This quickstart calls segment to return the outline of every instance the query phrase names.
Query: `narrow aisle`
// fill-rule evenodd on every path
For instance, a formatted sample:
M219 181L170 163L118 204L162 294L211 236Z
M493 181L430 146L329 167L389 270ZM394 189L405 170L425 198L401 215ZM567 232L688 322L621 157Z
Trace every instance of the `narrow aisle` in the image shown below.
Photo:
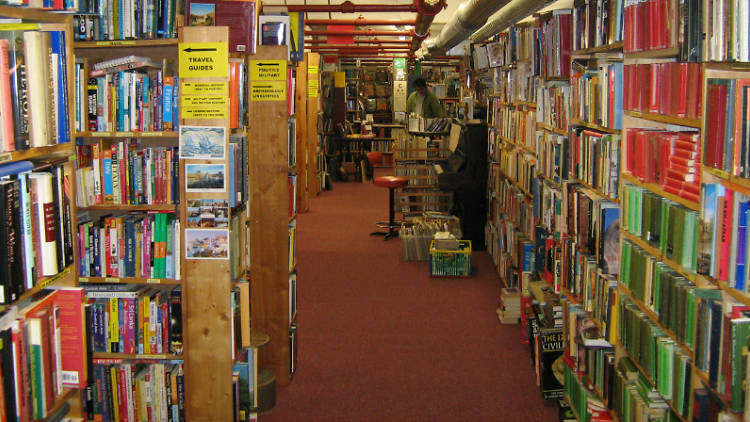
M261 419L267 421L523 421L556 421L556 407L542 400L540 391L536 386L528 346L519 342L519 326L501 326L494 315L499 287L489 256L483 252L473 254L475 275L468 279L448 279L430 278L427 263L401 262L399 240L383 241L381 237L370 237L374 221L387 219L388 190L371 184L340 183L313 200L310 212L298 216L298 317L299 355L298 370L290 386L279 387L276 407Z

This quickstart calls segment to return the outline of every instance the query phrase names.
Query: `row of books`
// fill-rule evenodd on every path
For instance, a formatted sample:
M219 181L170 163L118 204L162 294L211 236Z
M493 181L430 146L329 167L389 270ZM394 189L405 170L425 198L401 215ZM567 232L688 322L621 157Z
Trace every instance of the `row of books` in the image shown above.
M76 92L87 93L79 96L81 102L77 103L81 109L77 123L80 129L91 131L164 131L175 130L178 126L179 111L178 90L179 82L177 76L166 76L161 69L146 72L141 70L119 71L85 79L84 75L76 79ZM83 113L82 104L86 104L85 119ZM109 72L106 68L102 72ZM87 120L89 124L83 124Z
M693 318L696 308L695 284L678 274L636 245L625 239L622 249L620 281L627 288L633 297L656 314L661 325L671 331L679 342L685 345L688 349L693 350L695 343L695 323Z
M74 33L76 41L100 41L134 39L177 38L177 26L175 22L175 16L181 13L177 9L181 4L173 0L98 0L96 1L87 1L84 8L77 11L88 14L74 16Z
M750 7L747 3L741 1L721 0L704 2L702 11L706 29L705 33L702 60L707 61L734 62L746 62L750 61Z
M539 56L540 56L539 48L536 44L540 35L540 29L530 25L512 25L507 32L500 33L496 42L486 45L489 67L507 67L515 65L519 61L526 61L531 63L533 69L538 69L534 73L538 75Z
M576 409L576 413L580 415L587 415L589 422L602 422L611 421L611 417L605 404L593 393L593 389L589 386L585 385L581 382L581 378L571 366L572 365L565 359L564 372L564 377L565 397L569 400L571 408ZM614 369L608 367L608 373L612 374L610 379L614 379Z
M748 115L750 96L750 79L731 79L707 78L706 83L705 130L702 161L704 165L742 177L748 177L750 164L748 160L750 135L748 128Z
M585 49L603 46L623 41L623 0L587 0L576 5L573 9L573 50Z
M623 230L642 240L650 246L656 249L664 256L689 272L694 273L698 270L700 256L698 250L699 229L702 225L698 213L641 187L626 183L623 187L622 205L623 209L623 218L621 223Z
M568 174L568 160L564 159L569 155L569 146L568 137L545 131L538 130L536 133L537 137L536 146L538 161L538 170L541 175L550 180L558 184L562 183L563 179L567 178Z
M570 175L575 178L584 182L611 198L618 198L620 181L621 136L617 134L607 134L591 130L573 130L570 151Z
M623 109L628 110L652 113L683 118L697 119L701 116L702 102L702 69L700 63L665 62L667 63L652 63L630 64L624 66L624 88Z
M63 31L50 31L40 30L40 24L11 24L0 29L0 112L4 116L0 123L0 152L5 152L70 142L71 138L68 115L66 39Z
M747 225L750 206L750 197L727 187L720 183L704 183L701 187L700 231L698 244L698 273L705 275L727 282L731 287L744 292L748 292L748 270L747 266L748 236Z
M558 82L552 82L539 86L536 96L537 106L536 112L537 114L537 122L547 125L560 130L567 131L570 114L570 85Z
M533 204L529 198L524 194L515 189L507 178L503 177L500 180L500 185L496 195L496 204L498 214L502 214L502 220L512 224L514 230L528 238L533 238L535 219L534 221ZM502 232L502 221L500 223Z
M695 362L696 367L707 375L709 385L719 394L733 412L741 412L747 409L748 404L743 386L747 383L747 358L745 352L750 334L750 318L748 314L750 308L734 300L720 290L701 289L696 291L696 295L700 295L695 316L697 331L696 335Z
M179 154L176 147L152 147L142 148L142 141L126 139L121 141L109 140L101 140L95 143L76 145L77 166L76 175L76 202L79 207L88 207L101 204L143 205L148 204L179 204Z
M585 377L586 381L605 397L609 397L611 386L614 364L614 346L605 339L594 321L587 312L575 305L570 304L567 300L563 300L564 333L565 357L566 364L577 374Z
M173 213L161 213L135 214L101 217L93 220L85 219L78 224L79 274L83 277L128 277L166 279L180 279L180 222Z
M122 353L131 355L156 354L182 354L182 303L180 287L167 288L131 285L97 285L87 287L86 296L91 308L91 319L86 331L91 335L91 352Z
M606 199L594 191L582 185L572 184L566 184L565 190L567 205L567 223L566 227L568 236L575 240L577 252L591 256L595 258L604 274L617 274L619 267L619 256L618 252L619 238L620 210L617 204Z
M249 198L249 181L248 152L247 137L242 133L229 135L229 140L227 156L228 165L229 201L229 205L232 210L239 205L246 203Z
M185 421L185 395L183 363L179 361L145 361L133 362L117 359L94 359L88 397L86 403L86 412L87 420L119 421L134 421L155 420L173 422Z
M677 21L677 8L674 0L625 0L623 13L624 19L624 44L623 49L625 53L664 49L677 45L677 30L672 23Z
M536 219L536 225L550 233L554 233L561 232L563 226L562 215L562 194L559 187L544 179L535 193L533 201L533 214Z
M53 291L43 290L21 304L9 307L0 317L0 368L2 392L0 410L3 420L33 421L46 418L64 392L62 388L83 388L86 384L86 339L83 330L85 316L83 304L83 290L78 288L61 288Z
M571 101L570 110L572 118L616 130L622 129L623 89L623 63L616 62L614 63L604 64L595 69L586 69L578 68L571 78Z
M0 166L0 175L6 179L0 182L0 217L3 222L0 226L0 236L5 240L4 247L0 248L0 303L7 304L17 300L23 292L33 287L46 277L54 276L73 263L73 236L71 230L71 199L64 185L70 181L72 173L69 164L49 164L35 168L31 162L21 161Z
M619 342L654 384L647 382L646 385L658 392L659 398L670 401L683 417L688 416L691 390L692 374L692 362L687 353L631 301L626 298L622 298L619 304L620 319ZM631 368L636 372L640 373L637 368ZM627 359L621 359L621 366L623 361L628 362Z
M512 103L517 101L528 102L532 102L536 101L537 90L540 82L538 77L530 73L527 68L528 64L522 63L520 68L504 69L506 68L495 68L493 71L493 96L505 103Z
M633 422L646 420L651 421L675 421L680 420L643 373L641 373L635 363L628 357L619 358L615 368L612 399L608 404L618 416L618 420L622 422ZM676 400L682 400L681 409L685 409L689 401L685 400L683 395ZM675 373L675 378L690 379L685 373ZM672 400L672 404L678 403ZM685 364L680 366L684 368ZM684 389L689 392L688 388Z
M667 131L662 129L644 128L627 128L625 135L625 171L645 182L660 185L665 191L697 203L699 197L700 175L700 164L698 160L700 153L700 133L695 131L683 132Z
M499 166L501 172L506 178L510 178L515 184L530 193L533 189L533 185L539 183L537 176L537 160L534 155L509 145L510 148L501 148Z
M518 145L525 146L532 150L536 150L534 145L536 128L536 117L534 111L518 107L511 107L503 105L496 109L495 127L499 135Z
M569 9L560 9L552 11L552 16L547 20L541 23L541 34L540 38L541 48L541 76L546 78L565 77L570 76L571 55L572 41L572 11Z

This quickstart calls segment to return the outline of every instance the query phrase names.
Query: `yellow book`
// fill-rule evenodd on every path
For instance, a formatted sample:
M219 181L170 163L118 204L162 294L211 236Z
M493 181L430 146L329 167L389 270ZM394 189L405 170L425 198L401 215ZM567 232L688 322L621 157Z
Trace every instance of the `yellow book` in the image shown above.
M119 322L118 299L116 298L109 298L109 337L110 341L109 350L112 351L112 344L119 344Z
M119 402L121 398L119 396L120 391L119 388L119 369L115 366L110 367L111 383L111 394L112 398L113 408L112 414L114 415L114 422L120 422L119 406Z
M152 353L150 345L150 298L148 295L144 295L143 300L143 351L146 355Z

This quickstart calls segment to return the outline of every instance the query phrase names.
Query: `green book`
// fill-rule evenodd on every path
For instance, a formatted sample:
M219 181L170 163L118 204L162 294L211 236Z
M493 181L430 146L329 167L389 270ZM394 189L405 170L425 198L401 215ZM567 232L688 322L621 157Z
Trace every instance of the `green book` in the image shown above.
M660 246L659 248L662 253L666 255L668 234L670 227L671 222L670 217L668 201L664 198L661 202L661 219L660 242Z
M42 338L42 322L40 318L30 318L26 320L27 328L30 373L31 377L31 384L33 419L40 419L46 416L44 380L45 376L43 363Z
M747 350L748 344L748 338L750 338L750 316L731 319L731 344L732 348L731 355L731 370L730 407L733 411L738 412L744 411L744 406L745 392L747 388L744 382L746 375L746 358L743 352Z

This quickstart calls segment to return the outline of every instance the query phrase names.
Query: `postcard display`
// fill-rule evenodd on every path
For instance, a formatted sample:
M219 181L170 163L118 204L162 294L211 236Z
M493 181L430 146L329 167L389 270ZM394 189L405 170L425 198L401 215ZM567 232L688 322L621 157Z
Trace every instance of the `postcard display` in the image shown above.
M188 208L203 208L199 204L229 204L228 154L229 118L227 94L229 82L228 63L228 27L183 27L179 35L180 99L180 140L181 154L180 158L181 192L180 211L182 224L182 253L185 281L184 299L187 313L183 319L188 322L183 329L190 344L184 348L186 391L192 399L186 405L190 418L196 420L230 420L232 416L232 355L230 305L231 284L228 227L199 228L187 223L192 212Z

